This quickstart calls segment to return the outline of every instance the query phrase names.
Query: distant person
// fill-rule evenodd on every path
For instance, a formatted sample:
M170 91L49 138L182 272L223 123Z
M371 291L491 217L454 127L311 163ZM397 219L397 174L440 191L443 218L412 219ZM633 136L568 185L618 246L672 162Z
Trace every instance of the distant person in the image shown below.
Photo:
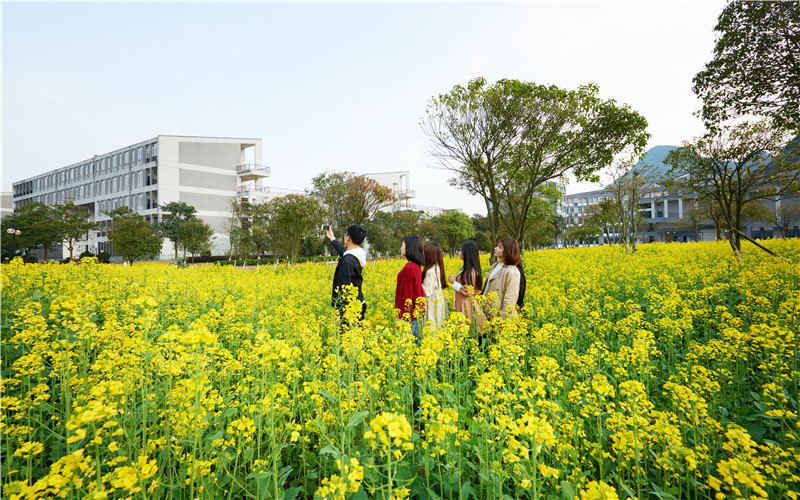
M401 256L406 258L407 262L398 274L395 295L395 306L399 319L409 321L411 325L412 332L418 344L420 340L420 333L418 319L424 317L425 301L425 293L422 287L421 269L424 263L423 249L420 238L415 235L408 235L402 241L400 249Z
M456 276L450 275L447 280L452 284L455 293L454 310L461 313L471 322L474 329L480 332L483 321L483 314L473 301L474 296L480 293L483 284L479 253L476 244L470 240L461 244L458 257L463 260L463 267Z
M498 316L506 317L517 313L517 305L520 289L520 272L517 266L521 261L518 241L511 238L506 238L499 241L493 251L498 260L489 271L483 290L483 295L489 297L494 294L495 299L488 298L484 307L484 311L488 319Z
M423 249L425 267L422 272L422 285L425 295L426 302L425 317L425 323L432 322L435 328L439 328L445 320L447 315L448 306L442 293L442 291L448 287L444 265L443 252L441 247L437 242L432 242L425 245Z
M365 250L361 247L366 235L365 227L359 225L352 225L347 228L344 238L344 245L337 240L332 229L328 228L325 233L339 256L338 262L334 273L331 305L336 308L340 319L344 320L344 311L348 304L346 292L342 289L350 284L358 289L357 299L361 304L361 311L359 317L359 321L363 320L367 306L364 300L362 289L363 278L362 269L367 263Z

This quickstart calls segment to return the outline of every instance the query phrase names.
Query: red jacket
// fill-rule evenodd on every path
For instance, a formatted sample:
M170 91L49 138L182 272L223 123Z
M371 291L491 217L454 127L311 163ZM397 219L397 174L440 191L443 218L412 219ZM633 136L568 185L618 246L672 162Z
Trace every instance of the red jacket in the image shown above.
M414 263L409 261L401 270L398 275L395 296L395 309L398 310L398 316L400 319L413 320L423 315L424 311L425 294L422 287L421 270L420 266Z

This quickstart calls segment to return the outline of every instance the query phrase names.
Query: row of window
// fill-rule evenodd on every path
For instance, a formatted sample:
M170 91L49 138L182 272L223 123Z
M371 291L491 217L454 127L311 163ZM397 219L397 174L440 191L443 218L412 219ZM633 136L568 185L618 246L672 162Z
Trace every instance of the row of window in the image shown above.
M98 214L103 214L121 207L126 206L130 208L134 211L139 211L157 208L157 191L149 191L149 192L112 198L96 202Z
M31 201L38 201L49 205L63 203L68 200L82 200L93 197L157 184L156 169L152 168L124 174L110 178L83 184L74 187L62 189L52 193L44 194L33 197Z
M50 189L64 184L88 179L96 175L111 173L140 164L156 160L158 153L158 142L149 144L95 159L86 163L51 173L43 176L14 186L14 196L23 196L39 190Z

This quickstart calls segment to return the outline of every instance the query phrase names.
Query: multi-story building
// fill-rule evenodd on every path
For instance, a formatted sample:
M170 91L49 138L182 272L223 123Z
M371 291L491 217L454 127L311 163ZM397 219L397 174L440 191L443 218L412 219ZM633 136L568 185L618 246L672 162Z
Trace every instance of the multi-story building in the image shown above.
M695 221L689 217L689 212L695 204L696 196L683 196L668 191L662 183L655 182L645 190L639 204L642 220L638 233L642 242L691 241L711 241L717 238L717 229L709 220ZM590 191L564 195L558 210L559 215L565 217L571 225L579 226L584 223L588 207L614 196L609 190L602 189ZM780 229L771 221L747 221L742 232L753 238L776 238L781 237ZM657 178L665 174L667 170L662 160L674 146L658 146L651 149L639 165L646 164L653 165ZM799 200L795 198L788 198L780 201L764 200L760 202L772 213L776 213L782 204L797 204ZM794 227L789 230L789 236L800 236L800 228ZM605 242L607 236L601 235L600 242ZM616 239L616 233L611 233L612 240Z
M230 217L230 201L244 194L260 197L259 193L270 194L265 191L264 180L270 176L270 169L262 164L262 139L206 137L160 135L153 138L89 158L12 184L14 209L36 200L49 205L63 203L70 200L84 208L92 219L101 223L100 230L91 233L82 246L90 250L111 251L107 238L110 222L107 212L122 206L130 207L155 225L162 215L159 207L170 202L184 202L195 207L199 216L214 229L215 236L213 254L223 254L229 247L229 233L226 228ZM171 242L166 241L161 256L168 259L174 253Z
M0 194L0 219L6 216L13 214L13 196L11 192L4 192Z
M397 171L395 172L372 173L362 174L366 177L373 179L379 183L390 188L393 192L397 201L390 207L388 207L389 211L393 212L406 210L423 211L429 215L434 216L442 213L444 209L439 207L414 204L409 201L416 198L416 190L411 188L410 179L410 171Z

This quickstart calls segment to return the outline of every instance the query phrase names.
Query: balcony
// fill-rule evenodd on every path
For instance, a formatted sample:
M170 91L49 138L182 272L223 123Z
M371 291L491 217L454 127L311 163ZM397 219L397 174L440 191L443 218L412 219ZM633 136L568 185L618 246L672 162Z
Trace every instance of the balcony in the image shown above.
M407 190L402 190L397 192L397 196L400 200L413 198L416 197L416 191L414 190L409 189Z
M243 164L236 167L237 173L242 181L250 181L265 178L270 176L270 168L266 166L254 164Z
M306 194L302 191L265 186L252 186L245 185L237 187L237 191L241 197L261 196L265 196L272 194L275 196L279 196L289 194Z

